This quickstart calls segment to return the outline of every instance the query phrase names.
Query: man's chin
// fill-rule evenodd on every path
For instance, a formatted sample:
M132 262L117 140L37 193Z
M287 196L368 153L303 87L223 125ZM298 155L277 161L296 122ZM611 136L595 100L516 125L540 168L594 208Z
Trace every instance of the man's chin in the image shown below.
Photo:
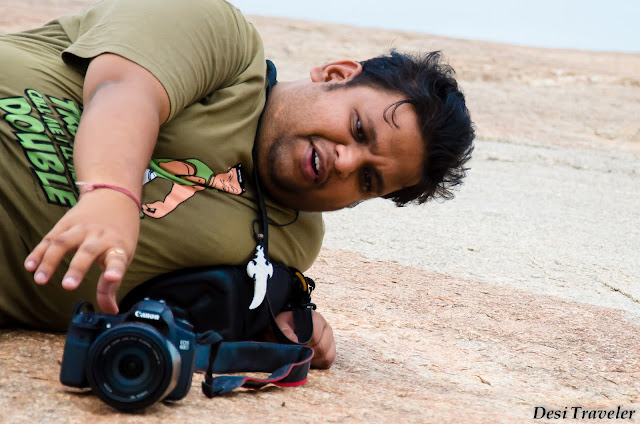
M285 207L296 210L307 212L320 212L312 207L306 202L301 199L286 195L284 196L272 196L275 201L279 204Z
M262 175L262 185L266 194L274 201L280 205L292 209L307 212L325 212L339 210L349 205L337 205L334 200L322 198L321 193L316 192L312 186L295 186L288 185L283 181L278 180L275 175Z
M315 202L307 200L292 192L280 192L275 191L271 192L268 191L269 196L277 203L280 205L288 208L305 212L324 212L332 210L336 210L335 208L331 209L326 207L321 207Z
M300 203L293 192L286 190L278 188L274 188L270 183L270 181L263 179L262 184L264 193L269 196L271 200L280 205L288 208L295 209L300 209L299 204Z

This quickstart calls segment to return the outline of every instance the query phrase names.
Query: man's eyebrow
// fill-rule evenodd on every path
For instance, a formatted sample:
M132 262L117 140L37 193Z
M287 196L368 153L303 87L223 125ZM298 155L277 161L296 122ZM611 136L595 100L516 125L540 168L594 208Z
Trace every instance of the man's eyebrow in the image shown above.
M388 105L385 109L383 113L383 117L384 121L388 123L390 127L400 128L398 124L395 122L395 118L396 112L398 108L399 107L406 102L401 101ZM387 116L388 112L389 113L391 117L390 121Z
M374 123L369 114L365 114L367 120L369 124L366 127L366 131L368 135L369 142L371 146L371 150L373 153L377 153L378 145L378 141L376 129ZM380 196L384 194L384 181L382 176L377 169L373 168L372 171L376 180L375 189L376 194ZM384 112L383 115L384 118Z

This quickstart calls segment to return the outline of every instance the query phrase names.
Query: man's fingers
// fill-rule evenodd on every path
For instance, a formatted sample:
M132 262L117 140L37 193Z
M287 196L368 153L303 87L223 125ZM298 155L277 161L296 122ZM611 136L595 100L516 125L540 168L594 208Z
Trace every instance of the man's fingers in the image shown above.
M45 251L49 244L49 242L41 241L27 257L24 264L26 270L31 272L35 272L35 271L41 262Z
M311 363L313 368L327 369L331 366L335 359L336 355L336 347L332 328L321 315L315 311L312 312L314 330L312 340L306 345L314 350L314 356ZM282 312L276 317L276 322L282 333L293 341L299 341L294 329L295 325L292 312L288 311Z
M327 369L331 366L335 359L336 355L336 346L332 328L320 314L314 311L313 315L314 327L314 334L309 345L314 351L314 357L312 360L311 364L314 368Z
M280 327L280 329L284 335L292 341L294 342L298 342L298 337L295 332L293 328L288 326L283 327Z
M75 250L83 236L76 230L72 230L74 229L57 234L48 234L36 247L29 255L25 261L25 268L30 271L34 272L34 279L37 284L46 284L66 253Z
M323 329L321 338L316 345L310 346L314 351L314 357L311 364L314 368L327 369L331 366L335 359L336 353L336 347L333 334L331 327L327 325L328 326Z
M289 311L279 313L276 318L276 323L283 334L292 341L298 342L298 338L295 332L294 328L293 313Z
M104 272L103 274L108 281L119 281L123 278L129 262L128 256L125 250L120 248L111 248L105 253L104 262Z
M82 243L76 252L62 281L63 288L67 290L73 290L77 288L92 265L101 253L99 246L101 242L97 239L88 239Z
M126 254L123 249L115 248L110 249L103 254L99 245L99 240L88 240L83 243L75 254L62 281L62 287L68 290L73 290L77 288L92 265L97 260L99 256L103 256L104 270L103 274L107 281L120 281L124 274L128 262Z
M105 271L100 277L97 287L97 303L101 310L106 313L118 313L118 308L116 298L116 293L122 280L110 280L106 278Z
M120 248L110 248L104 255L104 270L100 277L97 287L97 303L104 313L118 313L118 308L116 298L116 294L119 288L129 262L128 256L125 250Z

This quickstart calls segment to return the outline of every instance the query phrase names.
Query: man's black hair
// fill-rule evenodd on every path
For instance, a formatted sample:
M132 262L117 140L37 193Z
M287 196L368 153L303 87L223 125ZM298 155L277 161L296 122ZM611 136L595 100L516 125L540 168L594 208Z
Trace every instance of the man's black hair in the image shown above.
M393 200L399 207L411 202L421 204L432 198L452 199L453 195L451 188L461 184L467 170L465 163L470 159L475 135L474 127L467 109L464 96L453 76L454 71L449 65L441 63L441 52L437 51L424 54L405 54L392 50L389 55L384 55L361 62L363 71L346 83L343 87L368 86L402 94L404 99L390 106L393 113L402 104L411 104L416 112L425 149L421 181L417 184L388 194L383 197Z

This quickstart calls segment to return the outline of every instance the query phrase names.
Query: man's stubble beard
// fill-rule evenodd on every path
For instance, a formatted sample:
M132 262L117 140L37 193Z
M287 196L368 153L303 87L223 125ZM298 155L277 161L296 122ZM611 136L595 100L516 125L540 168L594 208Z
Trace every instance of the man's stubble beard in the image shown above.
M267 151L265 163L259 165L263 166L263 172L267 174L270 182L276 186L279 191L296 192L297 188L295 182L291 180L292 176L287 177L282 175L282 169L292 169L294 165L285 163L288 160L293 161L291 153L292 147L290 142L288 142L284 135L281 134L275 137L274 141Z

